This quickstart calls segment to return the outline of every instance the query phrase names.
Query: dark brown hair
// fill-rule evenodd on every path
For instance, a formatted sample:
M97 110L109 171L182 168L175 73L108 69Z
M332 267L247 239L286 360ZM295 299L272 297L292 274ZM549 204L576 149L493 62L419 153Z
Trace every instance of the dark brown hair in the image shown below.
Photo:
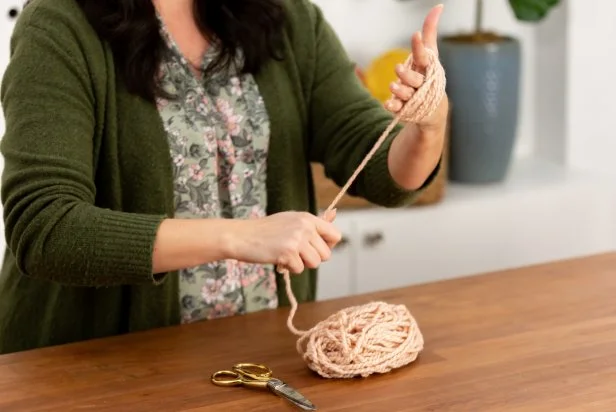
M245 73L256 73L269 58L281 59L280 50L283 26L285 22L285 9L279 0L194 0L194 10L195 20L203 35L216 44L217 48L220 52L204 74L227 69L233 62L239 48L243 54L243 67L237 68ZM110 44L119 74L124 80L128 90L149 100L153 99L160 91L156 76L164 48L155 9L151 0L77 0L89 21L100 37Z

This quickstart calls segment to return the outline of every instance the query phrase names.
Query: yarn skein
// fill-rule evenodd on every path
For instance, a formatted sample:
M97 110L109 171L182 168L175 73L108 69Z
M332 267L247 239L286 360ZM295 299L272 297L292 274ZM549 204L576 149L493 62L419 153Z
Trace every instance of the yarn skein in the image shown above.
M309 368L325 378L351 378L359 376L364 377L377 373L385 373L413 362L423 349L424 339L416 321L405 305L394 305L378 301L359 306L353 306L337 312L307 331L299 330L292 323L298 308L298 304L291 287L289 270L282 268L278 268L285 281L286 291L291 307L287 322L288 329L298 337L296 348ZM423 83L397 114L326 210L326 213L333 210L350 186L394 128L400 121L416 123L431 115L435 111L445 94L446 79L445 74L436 54L431 49L426 49L429 61ZM411 54L403 64L414 69Z

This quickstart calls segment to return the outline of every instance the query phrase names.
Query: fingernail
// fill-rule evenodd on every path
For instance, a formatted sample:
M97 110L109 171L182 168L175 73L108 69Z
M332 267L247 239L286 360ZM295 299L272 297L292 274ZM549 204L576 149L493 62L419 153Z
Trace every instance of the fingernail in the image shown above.
M397 72L401 73L402 72L404 71L404 67L403 64L399 63L398 63L395 68Z
M393 82L391 84L391 88L397 90L399 89L399 85L397 83Z

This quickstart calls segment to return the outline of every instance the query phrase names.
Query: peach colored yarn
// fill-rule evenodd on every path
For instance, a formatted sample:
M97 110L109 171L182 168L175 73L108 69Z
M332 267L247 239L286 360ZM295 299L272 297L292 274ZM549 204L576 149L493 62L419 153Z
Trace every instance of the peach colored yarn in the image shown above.
M292 291L289 273L285 268L278 268L284 277L287 293L291 306L287 324L290 331L298 336L297 349L310 369L326 378L350 378L358 376L366 377L375 373L385 373L413 362L423 349L424 342L422 334L414 318L405 305L393 305L382 302L371 302L364 305L350 307L337 312L307 331L297 330L293 324L293 319L298 307L297 301ZM445 73L434 52L427 50L430 61L423 84L397 114L327 209L331 211L399 121L418 122L434 113L445 93ZM410 55L405 63L407 67L413 61Z

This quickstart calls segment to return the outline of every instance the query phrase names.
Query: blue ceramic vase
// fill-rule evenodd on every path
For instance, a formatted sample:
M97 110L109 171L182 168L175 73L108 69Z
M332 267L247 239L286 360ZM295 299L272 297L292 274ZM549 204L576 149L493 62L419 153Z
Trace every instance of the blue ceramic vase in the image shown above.
M449 168L449 180L465 183L495 183L503 181L507 175L513 152L518 123L521 56L519 40L508 37L503 37L487 42L472 41L459 36L442 37L439 42L440 58L447 75L447 91L451 106L451 118Z

